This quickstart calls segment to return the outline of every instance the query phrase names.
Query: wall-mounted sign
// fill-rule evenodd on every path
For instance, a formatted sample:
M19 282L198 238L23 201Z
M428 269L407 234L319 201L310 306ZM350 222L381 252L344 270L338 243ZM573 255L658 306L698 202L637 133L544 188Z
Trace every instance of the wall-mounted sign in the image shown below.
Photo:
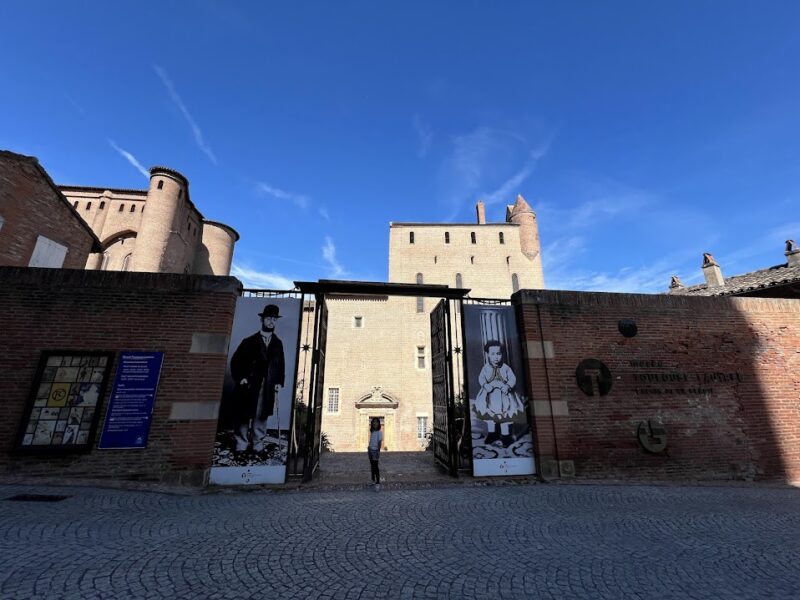
M576 370L576 379L578 387L588 396L598 395L603 396L608 394L612 387L612 379L611 372L605 364L599 360L595 359L586 359L580 362Z
M85 352L61 351L57 352L43 352L37 370L32 391L19 432L16 446L17 450L27 452L56 451L87 451L91 448L95 435L101 402L107 385L109 370L113 360L113 352Z
M152 415L163 359L163 352L123 352L121 354L98 448L103 449L133 449L146 447L152 420Z

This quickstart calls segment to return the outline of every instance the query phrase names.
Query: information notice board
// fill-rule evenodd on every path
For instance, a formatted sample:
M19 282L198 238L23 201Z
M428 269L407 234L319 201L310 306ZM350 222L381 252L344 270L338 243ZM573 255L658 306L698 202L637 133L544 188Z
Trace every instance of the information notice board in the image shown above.
M163 352L123 352L121 354L98 447L102 449L130 449L146 447L152 419L152 415L163 359Z

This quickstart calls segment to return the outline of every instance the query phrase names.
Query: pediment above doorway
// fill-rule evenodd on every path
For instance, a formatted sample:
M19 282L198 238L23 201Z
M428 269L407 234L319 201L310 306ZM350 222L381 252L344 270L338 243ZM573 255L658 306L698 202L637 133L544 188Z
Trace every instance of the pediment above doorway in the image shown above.
M362 396L356 401L355 406L357 409L372 408L383 408L396 409L399 405L399 401L394 397L383 390L382 386L373 386L370 392Z

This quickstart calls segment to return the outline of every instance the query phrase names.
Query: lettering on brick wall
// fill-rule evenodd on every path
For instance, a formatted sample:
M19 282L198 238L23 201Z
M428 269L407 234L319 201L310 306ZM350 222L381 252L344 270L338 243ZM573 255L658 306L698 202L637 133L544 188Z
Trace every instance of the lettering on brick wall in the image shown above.
M742 375L738 372L707 371L703 372L666 371L668 372L636 372L632 374L632 380L636 385L633 392L639 395L704 395L713 393L715 384L737 384L743 381ZM662 361L654 360L632 360L628 362L630 367L641 369L654 369L665 368Z

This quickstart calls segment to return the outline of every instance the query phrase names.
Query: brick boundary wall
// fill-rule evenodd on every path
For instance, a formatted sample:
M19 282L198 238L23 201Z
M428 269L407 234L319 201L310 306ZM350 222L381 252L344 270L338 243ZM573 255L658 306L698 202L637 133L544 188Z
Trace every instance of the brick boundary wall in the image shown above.
M540 472L545 478L563 476L632 479L764 479L800 481L800 300L753 298L715 298L525 290L513 296L526 349L528 387ZM600 360L610 369L612 389L601 397L597 377L588 396L577 385L576 369L582 360L591 358ZM665 452L655 454L645 451L636 433L641 421L664 424L668 445ZM633 319L639 331L634 337L624 337L617 326L621 319Z
M236 278L187 275L0 267L0 390L4 417L0 423L0 472L28 475L94 478L137 479L204 486L210 469L229 338L237 299L242 287ZM116 352L108 387L101 401L100 423L91 453L85 454L20 455L13 452L16 436L42 350L103 350ZM164 359L147 449L140 450L100 450L96 448L106 410L120 351L163 351Z

